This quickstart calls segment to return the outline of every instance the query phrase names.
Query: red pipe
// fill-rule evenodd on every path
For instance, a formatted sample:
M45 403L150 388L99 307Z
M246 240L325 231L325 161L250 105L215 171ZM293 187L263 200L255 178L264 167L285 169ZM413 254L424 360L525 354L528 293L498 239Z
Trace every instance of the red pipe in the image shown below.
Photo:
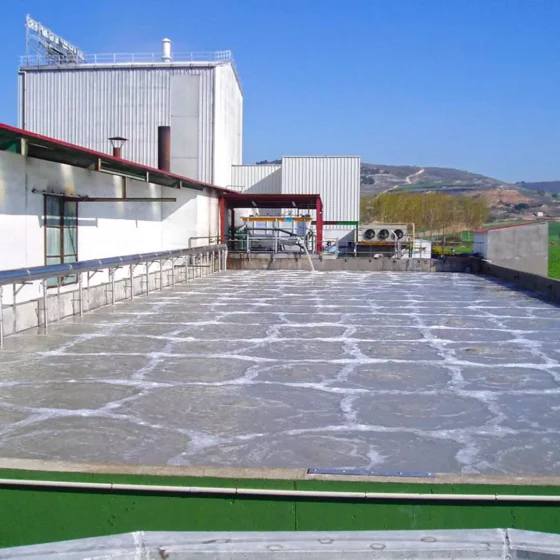
M317 253L321 253L323 249L323 208L322 201L320 196L318 196L316 202L316 231L317 249Z
M220 234L220 243L225 243L226 239L226 202L224 197L220 197L219 202L219 212Z

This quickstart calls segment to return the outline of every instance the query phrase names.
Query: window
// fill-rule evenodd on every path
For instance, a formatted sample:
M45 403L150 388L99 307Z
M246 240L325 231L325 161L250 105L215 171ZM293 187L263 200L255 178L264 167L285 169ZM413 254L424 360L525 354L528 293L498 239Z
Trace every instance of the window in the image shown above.
M76 262L78 258L77 243L77 201L53 196L45 196L45 264L50 265ZM62 279L54 278L48 280L48 285L53 286L69 284L77 281L77 275L71 275Z

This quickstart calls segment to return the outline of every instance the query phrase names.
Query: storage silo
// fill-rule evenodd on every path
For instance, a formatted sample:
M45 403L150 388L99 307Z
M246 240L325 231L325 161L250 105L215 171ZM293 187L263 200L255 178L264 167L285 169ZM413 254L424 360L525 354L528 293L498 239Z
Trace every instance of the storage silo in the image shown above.
M171 126L171 171L221 186L231 183L231 166L242 163L242 127L243 93L230 51L197 54L172 53L170 41L164 38L162 53L145 55L126 54L92 55L79 52L79 56L41 51L23 56L19 70L19 126L28 130L99 151L110 152L109 136L121 136L129 139L123 149L123 158L157 168L157 126Z

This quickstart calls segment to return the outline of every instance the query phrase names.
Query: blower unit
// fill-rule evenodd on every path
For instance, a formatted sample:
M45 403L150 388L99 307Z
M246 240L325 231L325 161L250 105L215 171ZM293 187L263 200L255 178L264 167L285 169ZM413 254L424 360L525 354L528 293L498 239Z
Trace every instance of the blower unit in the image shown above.
M358 242L392 242L403 239L407 233L407 225L392 225L378 224L360 228L358 232Z

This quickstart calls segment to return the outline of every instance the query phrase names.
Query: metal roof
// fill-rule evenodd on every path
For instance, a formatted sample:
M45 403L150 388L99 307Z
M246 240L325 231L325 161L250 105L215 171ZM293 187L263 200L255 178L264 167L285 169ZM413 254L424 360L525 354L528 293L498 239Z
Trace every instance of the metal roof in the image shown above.
M321 199L320 194L258 194L229 192L223 196L228 208L249 208L253 207L279 209L293 207L303 209L317 209L317 201Z
M228 193L232 191L207 183L116 157L111 155L96 151L5 124L0 123L0 151L11 151L17 153L22 153L22 140L27 146L27 155L34 158L66 164L74 166L123 176L163 186L177 188L189 188L199 190L206 188L221 192Z

